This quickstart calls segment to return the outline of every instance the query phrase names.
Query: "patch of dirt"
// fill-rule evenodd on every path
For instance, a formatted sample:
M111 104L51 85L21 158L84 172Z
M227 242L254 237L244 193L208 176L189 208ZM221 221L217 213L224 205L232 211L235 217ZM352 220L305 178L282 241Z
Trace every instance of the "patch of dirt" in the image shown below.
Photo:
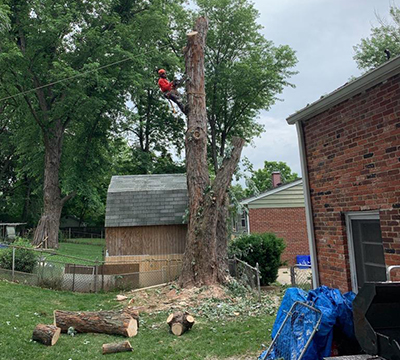
M244 288L237 285L232 289L220 285L216 285L198 288L180 289L175 282L163 286L150 289L137 290L125 293L123 294L128 297L123 303L125 307L129 306L131 310L135 310L146 313L163 312L188 311L193 314L211 318L233 318L242 315L246 315L250 316L262 314L267 314L274 315L280 302L279 290L273 289L262 292L261 300L259 300L257 294L248 291Z

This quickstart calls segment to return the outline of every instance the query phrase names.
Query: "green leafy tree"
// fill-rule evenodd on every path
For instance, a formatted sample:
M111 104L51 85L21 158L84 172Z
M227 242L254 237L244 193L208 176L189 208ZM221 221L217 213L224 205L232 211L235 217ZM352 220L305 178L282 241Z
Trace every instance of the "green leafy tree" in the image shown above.
M298 179L298 174L292 172L291 168L284 162L269 161L265 161L263 169L254 170L252 165L247 159L246 165L247 169L250 174L249 180L253 183L256 189L261 192L272 189L272 172L280 172L281 176L281 180L282 184L288 183L297 179ZM247 192L247 196L254 195L254 186L253 189L249 187Z
M388 60L385 51L386 49L390 51L392 57L400 54L400 8L393 4L390 8L390 20L388 21L380 17L376 17L378 18L379 25L372 28L370 37L361 39L360 44L354 46L355 55L354 58L359 68L365 70L370 70L382 64Z
M219 163L218 158L224 157L229 141L234 135L249 141L263 132L263 126L257 122L257 116L261 110L267 110L276 102L278 94L287 86L292 86L287 80L295 73L291 70L295 65L297 61L294 51L287 45L276 46L265 38L260 32L262 28L257 22L258 12L249 0L196 0L200 14L204 14L209 20L205 61L206 65L206 84L208 121L210 129L210 138L211 156L214 172L218 171Z
M71 2L65 7L65 2L58 0L34 0L27 2L4 0L0 12L0 17L7 16L7 29L0 45L0 95L7 98L0 104L2 113L21 113L27 123L34 124L39 131L39 136L31 146L31 150L43 154L43 210L35 236L35 244L47 237L51 247L57 247L59 219L64 204L76 194L88 192L91 184L88 180L96 181L98 171L103 161L100 155L111 124L124 112L129 95L135 92L138 84L142 83L143 72L139 71L147 62L145 43L152 40L152 34L158 34L161 28L165 28L169 20L165 13L172 9L162 7L163 1L119 1L115 0ZM158 40L155 45L169 47L167 40ZM112 63L117 64L106 68L102 66ZM74 78L65 83L65 78Z

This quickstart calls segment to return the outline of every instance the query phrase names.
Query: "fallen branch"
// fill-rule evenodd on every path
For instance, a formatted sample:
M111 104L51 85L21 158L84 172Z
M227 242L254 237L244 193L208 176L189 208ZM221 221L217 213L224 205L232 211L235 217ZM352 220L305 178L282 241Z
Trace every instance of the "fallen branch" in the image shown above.
M109 311L87 312L77 312L54 310L54 324L59 327L60 327L62 332L67 332L69 327L73 327L78 333L102 333L116 335L120 335L128 337L132 337L137 334L138 324L137 318L136 320L128 313L124 311Z
M36 341L48 346L52 346L57 342L60 335L61 330L59 327L52 325L38 324L33 331L32 340Z
M179 336L191 329L194 324L195 321L193 317L189 313L175 312L177 313L170 314L167 319L167 324L168 324L170 328L170 332L177 336Z
M115 343L103 344L102 349L103 356L105 354L124 352L129 352L133 351L133 349L129 341L125 341L120 343Z

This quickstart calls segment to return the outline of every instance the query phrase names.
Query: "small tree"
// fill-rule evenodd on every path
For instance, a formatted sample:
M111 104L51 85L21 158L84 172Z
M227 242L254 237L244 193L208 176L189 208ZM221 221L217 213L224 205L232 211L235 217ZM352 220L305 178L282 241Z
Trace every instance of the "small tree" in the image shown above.
M26 248L27 249L20 248L16 248L15 253L15 270L23 272L32 273L36 265L37 261L37 254L35 253L32 246L29 241L21 239L13 243L13 245ZM11 270L12 266L13 250L11 246L1 252L0 257L0 267ZM27 248L32 248L31 250Z
M284 242L282 238L278 238L274 233L264 233L262 234L258 234L244 235L230 242L229 247L229 253L233 256L235 256L253 266L258 262L261 274L261 285L268 285L276 280L281 262L280 258L285 248Z

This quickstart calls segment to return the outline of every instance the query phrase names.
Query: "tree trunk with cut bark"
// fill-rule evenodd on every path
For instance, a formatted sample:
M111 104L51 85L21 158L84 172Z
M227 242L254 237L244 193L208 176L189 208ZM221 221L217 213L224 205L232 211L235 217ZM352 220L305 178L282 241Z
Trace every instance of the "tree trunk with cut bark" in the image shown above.
M52 325L38 324L35 328L33 332L32 340L36 341L48 346L52 346L57 342L60 335L61 330L59 327Z
M217 227L223 226L221 231L225 234L227 205L226 196L235 169L240 159L241 151L244 145L244 140L237 138L232 139L232 151L226 155L213 183L211 183L208 170L207 153L207 120L204 75L204 50L208 23L206 18L202 17L196 20L195 31L188 34L188 41L185 50L186 73L189 79L186 86L188 105L188 128L185 141L186 153L187 180L189 199L189 217L187 241L180 282L182 287L208 285L226 281L226 273L224 242L217 241ZM221 256L217 254L220 249L222 251Z
M129 352L133 351L133 349L129 341L123 341L125 342L115 343L103 344L102 349L102 353L103 355L106 354L124 352Z
M167 319L167 324L168 324L170 328L170 332L177 336L180 336L184 333L189 330L193 327L195 321L193 317L189 313L185 312L175 312L177 313L170 314Z
M114 335L120 335L128 337L136 336L138 327L137 322L131 315L123 311L109 311L87 312L77 312L54 310L54 324L59 327L60 327L62 332L67 332L69 327L73 327L77 332L84 333L102 333Z

